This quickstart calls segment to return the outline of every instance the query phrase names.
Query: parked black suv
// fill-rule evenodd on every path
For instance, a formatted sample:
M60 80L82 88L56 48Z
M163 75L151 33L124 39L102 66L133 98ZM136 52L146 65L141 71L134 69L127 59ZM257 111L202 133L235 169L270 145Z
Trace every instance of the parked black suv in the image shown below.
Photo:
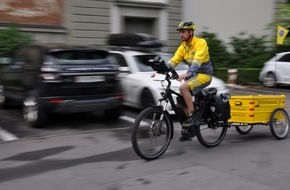
M111 120L117 120L121 113L121 104L123 99L123 95L118 78L119 70L113 59L108 56L108 51L91 47L84 47L61 44L31 44L19 48L13 53L11 64L2 69L0 76L0 107L6 108L13 103L21 103L23 106L23 117L32 127L40 127L44 125L48 118L49 114L53 112L60 113L86 112L95 111L104 111L107 118Z

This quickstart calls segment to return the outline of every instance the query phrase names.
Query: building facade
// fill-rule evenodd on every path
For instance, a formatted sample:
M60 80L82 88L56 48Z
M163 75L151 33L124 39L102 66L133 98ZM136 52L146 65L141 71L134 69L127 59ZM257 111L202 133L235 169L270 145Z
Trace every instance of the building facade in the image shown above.
M164 41L166 45L165 51L170 52L174 52L179 43L179 36L175 29L178 24L181 20L191 20L195 22L197 26L197 32L206 31L217 33L222 40L228 41L231 36L235 36L240 32L246 32L250 34L261 35L273 35L273 31L265 30L267 24L273 21L277 5L290 2L286 0L221 0L216 1L208 0L133 0L28 0L24 1L6 0L0 0L0 29L6 28L11 22L19 24L21 30L28 33L32 34L36 41L41 42L50 42L86 45L106 46L106 42L107 36L111 33L129 32L148 33Z
M209 0L183 0L183 13L182 18L185 20L193 20L196 24L197 30L197 34L203 31L207 31L212 33L216 33L219 38L226 43L230 41L230 37L235 36L242 32L246 32L248 34L255 35L260 37L265 35L271 38L274 36L276 31L266 28L268 24L274 21L276 12L280 4L289 3L289 0L219 0L215 1Z
M150 34L164 41L169 52L174 51L179 42L178 37L174 29L181 19L181 10L182 0L153 0L149 1L143 0L26 0L25 4L12 0L2 0L0 3L0 23L2 28L6 27L8 23L13 22L18 23L22 31L29 32L39 42L55 42L85 45L105 46L107 37L111 33L129 32L138 33L145 33Z

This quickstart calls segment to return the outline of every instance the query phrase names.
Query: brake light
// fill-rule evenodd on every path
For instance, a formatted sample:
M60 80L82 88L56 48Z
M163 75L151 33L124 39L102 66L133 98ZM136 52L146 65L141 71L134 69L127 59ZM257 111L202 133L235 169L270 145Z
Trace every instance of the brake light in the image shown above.
M61 103L63 100L58 98L54 99L52 99L51 98L50 103L57 104Z
M124 95L120 93L118 94L116 94L115 98L119 100L123 100L124 99Z

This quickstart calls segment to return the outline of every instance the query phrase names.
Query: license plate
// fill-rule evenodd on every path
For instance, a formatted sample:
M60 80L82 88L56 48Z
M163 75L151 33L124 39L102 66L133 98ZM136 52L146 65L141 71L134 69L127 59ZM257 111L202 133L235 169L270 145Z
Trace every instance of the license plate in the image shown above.
M100 82L105 81L105 77L103 76L77 76L79 77L75 77L75 82L79 83L94 82Z

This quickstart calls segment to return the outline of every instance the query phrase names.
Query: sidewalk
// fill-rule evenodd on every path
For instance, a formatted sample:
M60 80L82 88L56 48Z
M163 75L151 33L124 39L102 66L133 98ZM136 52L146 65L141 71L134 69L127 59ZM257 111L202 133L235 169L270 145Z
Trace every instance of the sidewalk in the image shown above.
M252 95L253 94L288 94L290 92L289 89L277 88L271 88L265 87L261 85L253 84L246 85L230 84L226 84L226 85L230 90L231 91L238 91L240 93L249 94L250 91Z

